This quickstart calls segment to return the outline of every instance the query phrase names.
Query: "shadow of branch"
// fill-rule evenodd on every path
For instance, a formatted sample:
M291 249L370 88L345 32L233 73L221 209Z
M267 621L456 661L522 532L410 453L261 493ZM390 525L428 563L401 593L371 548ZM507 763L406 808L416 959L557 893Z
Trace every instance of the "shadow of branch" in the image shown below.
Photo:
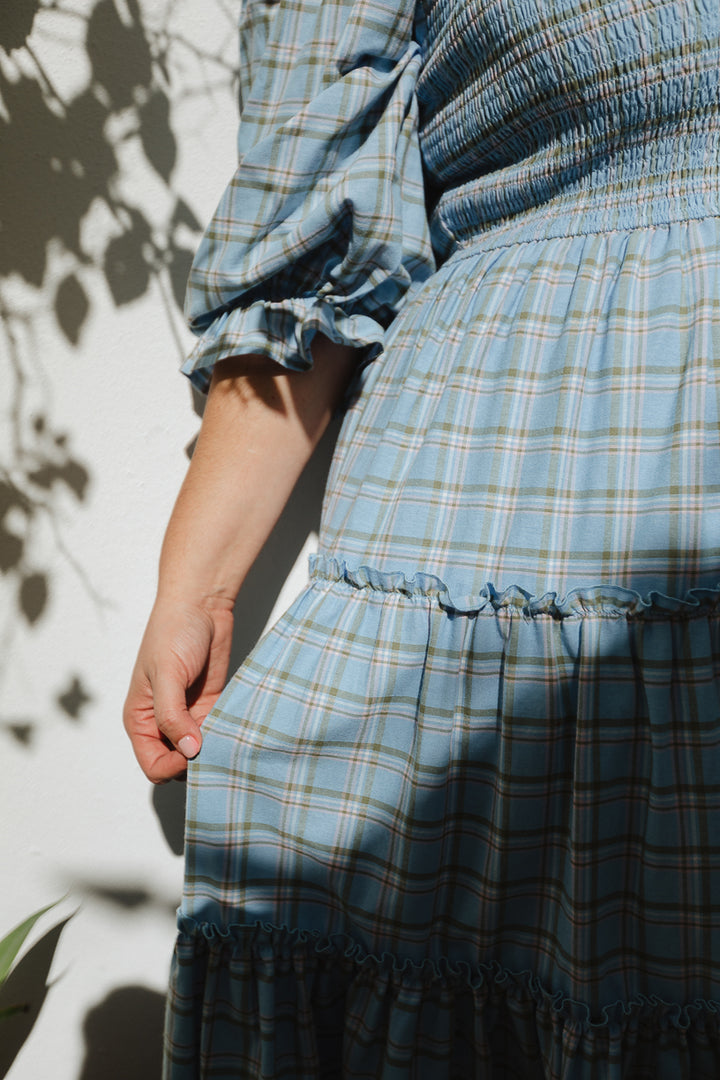
M178 329L185 282L200 223L179 191L175 176L178 148L173 108L182 93L211 94L184 63L182 87L173 84L177 50L187 60L188 43L174 38L170 8L162 26L138 0L91 0L80 9L66 0L27 0L5 6L0 21L0 139L3 149L3 179L0 190L3 242L0 248L0 374L6 390L8 437L0 447L0 581L10 602L6 629L0 628L0 675L6 670L9 640L40 625L56 589L55 551L60 552L98 609L108 604L64 538L63 517L68 500L78 506L86 501L92 478L89 468L73 452L73 432L58 430L49 409L34 403L49 380L36 349L39 320L54 316L59 351L81 348L84 330L93 314L96 286L121 309L154 289L163 302L171 333L182 352ZM62 23L63 48L75 57L80 78L64 89L53 75L54 35ZM54 700L67 717L76 721L90 698L78 675ZM40 720L23 718L0 726L18 744L30 748ZM224 58L207 53L197 57L196 69L215 68L227 84L236 77ZM50 557L46 549L48 524L55 550ZM138 152L127 156L129 141Z

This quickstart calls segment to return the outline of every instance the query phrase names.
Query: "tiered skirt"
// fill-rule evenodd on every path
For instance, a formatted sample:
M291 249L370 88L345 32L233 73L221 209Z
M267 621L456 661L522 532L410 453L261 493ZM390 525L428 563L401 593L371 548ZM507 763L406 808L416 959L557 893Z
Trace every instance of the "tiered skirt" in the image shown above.
M717 1080L720 1065L720 216L708 216L557 236L499 234L466 244L414 295L389 332L385 353L361 374L352 394L326 497L320 545L308 587L250 655L206 721L203 750L188 775L187 876L168 1013L166 1074L175 1080L235 1078L618 1080Z

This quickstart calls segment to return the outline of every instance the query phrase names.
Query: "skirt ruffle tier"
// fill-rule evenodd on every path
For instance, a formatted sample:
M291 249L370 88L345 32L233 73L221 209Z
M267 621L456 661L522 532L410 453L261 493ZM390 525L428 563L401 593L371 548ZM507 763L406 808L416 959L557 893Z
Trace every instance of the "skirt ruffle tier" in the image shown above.
M643 995L606 1005L599 1017L592 1017L586 1004L547 990L529 971L511 972L495 964L453 964L444 960L416 965L389 955L373 956L342 934L323 940L317 934L260 924L223 930L182 918L174 965L176 987L175 1010L180 1018L191 1012L200 1023L197 1047L175 1047L177 1077L335 1078L340 1075L371 1080L414 1077L429 1080L548 1080L712 1080L720 1073L720 1001L698 999L684 1006Z
M681 599L605 586L534 598L518 586L498 591L490 585L459 606L440 578L357 568L322 555L314 560L312 583L256 648L207 721L203 754L191 770L188 794L187 883L169 1002L167 1059L172 1078L282 1078L508 1078L548 1080L715 1080L720 1073L720 775L716 767L720 742L720 587L695 589Z

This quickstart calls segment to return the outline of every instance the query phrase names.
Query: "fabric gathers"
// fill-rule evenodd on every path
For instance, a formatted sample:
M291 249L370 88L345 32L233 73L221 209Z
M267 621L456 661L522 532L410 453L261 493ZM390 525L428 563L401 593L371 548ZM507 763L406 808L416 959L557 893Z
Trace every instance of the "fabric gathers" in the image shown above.
M425 280L434 268L425 204L415 88L420 64L420 47L411 38L414 4L375 5L366 0L338 5L306 1L292 14L292 37L270 34L253 68L245 77L249 87L239 134L239 166L200 245L189 278L185 310L192 328L203 335L184 369L200 388L207 388L208 372L219 358L250 349L293 369L311 366L310 341L319 328L337 342L380 350L384 333L413 282ZM293 331L294 321L302 323L302 331Z
M632 1074L638 1060L653 1064L658 1080L674 1080L677 1076L713 1075L718 1037L718 1002L696 1001L684 1008L641 995L632 1001L618 1001L604 1009L602 1018L594 1022L584 1004L547 992L529 972L507 972L496 965L456 966L447 963L398 966L394 958L369 956L346 938L332 941L282 928L260 925L219 935L215 927L181 924L176 963L179 972L191 966L198 980L210 979L229 1008L220 1023L232 1024L234 1040L243 1032L246 1075L293 1075L302 1078L333 1074L341 1058L348 1075L411 1075L419 1048L433 1062L438 1080L491 1073L500 1055L517 1076L543 1078L547 1061L570 1077L585 1076L593 1061L603 1060L603 1077L620 1080ZM176 1065L178 1078L194 1076L195 1056L188 1071ZM567 1051L571 1050L577 1065L567 1069ZM265 1021L260 1029L258 1011Z
M256 352L296 371L311 366L314 334L358 347L359 365L330 472L309 585L241 665L205 722L203 749L188 771L185 884L168 1008L166 1080L360 1080L717 1080L720 1072L720 11L716 0L552 0L282 0L277 4L249 0L242 25L240 163L199 248L189 283L188 314L199 341L184 370L203 389L221 357Z

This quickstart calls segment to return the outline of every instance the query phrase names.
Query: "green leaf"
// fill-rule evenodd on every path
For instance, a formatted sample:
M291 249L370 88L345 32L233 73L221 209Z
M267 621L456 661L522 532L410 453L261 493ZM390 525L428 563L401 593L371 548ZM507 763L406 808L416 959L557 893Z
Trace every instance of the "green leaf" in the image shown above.
M27 1013L29 1010L29 1004L21 1004L0 1009L0 1021L14 1015L21 1013Z
M8 933L4 938L0 939L0 985L4 982L9 974L13 964L26 938L38 920L48 911L57 905L61 901L56 901L39 910Z

